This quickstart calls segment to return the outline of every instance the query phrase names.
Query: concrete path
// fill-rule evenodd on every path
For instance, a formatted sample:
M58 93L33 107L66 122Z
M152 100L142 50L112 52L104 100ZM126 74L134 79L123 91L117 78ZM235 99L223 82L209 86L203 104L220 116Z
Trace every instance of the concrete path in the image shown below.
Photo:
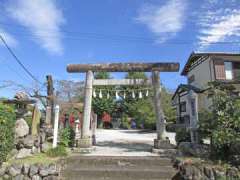
M98 129L96 133L96 142L97 140L96 150L92 153L87 155L94 156L147 156L154 156L156 155L151 153L151 149L153 146L153 141L156 137L156 132L152 131L134 130L112 130ZM166 136L170 138L171 143L175 143L175 134L173 133L167 133Z

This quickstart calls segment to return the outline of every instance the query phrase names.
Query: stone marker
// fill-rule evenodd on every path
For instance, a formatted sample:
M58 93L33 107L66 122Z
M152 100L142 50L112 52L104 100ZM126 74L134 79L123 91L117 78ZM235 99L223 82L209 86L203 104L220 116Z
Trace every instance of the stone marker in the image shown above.
M41 115L41 113L38 108L36 104L34 107L34 108L32 120L32 124L31 133L33 136L37 136L39 131L39 127Z
M23 137L29 134L29 127L25 120L22 118L20 119L18 119L15 124L15 136L16 138Z
M51 107L49 106L47 106L46 111L46 118L45 122L48 126L51 125Z

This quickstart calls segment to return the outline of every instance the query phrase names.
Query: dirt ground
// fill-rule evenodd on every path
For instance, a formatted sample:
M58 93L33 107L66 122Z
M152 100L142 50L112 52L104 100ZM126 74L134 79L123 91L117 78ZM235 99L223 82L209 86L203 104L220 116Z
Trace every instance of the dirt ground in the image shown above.
M151 149L153 145L153 141L156 137L156 132L154 131L140 130L112 130L98 129L96 133L96 140L97 144L96 146L96 150L89 155L93 155L114 156L154 156L156 155L151 153ZM171 143L175 144L175 134L173 133L166 133L166 136L170 138Z

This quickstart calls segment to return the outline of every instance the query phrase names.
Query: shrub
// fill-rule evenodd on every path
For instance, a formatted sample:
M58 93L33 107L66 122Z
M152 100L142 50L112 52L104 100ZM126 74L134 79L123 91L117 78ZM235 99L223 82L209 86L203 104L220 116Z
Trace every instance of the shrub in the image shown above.
M124 114L121 120L121 128L126 129L130 129L131 127L130 122L129 124L128 116L125 114Z
M213 114L209 111L205 110L203 110L198 113L199 120L198 124L199 122L199 135L203 138L209 138L211 135L212 131L215 127L216 125L214 120L213 122L213 116L212 118Z
M55 148L50 149L45 153L50 157L60 157L68 155L67 154L66 148L62 145L60 145Z
M5 161L8 153L10 152L14 145L14 133L15 119L15 114L14 109L10 106L0 103L0 165Z
M69 127L67 128L62 129L62 131L60 133L60 145L67 147L71 146L71 148L74 144L74 140L75 134L73 129Z
M191 140L190 134L188 130L184 128L179 128L181 129L177 129L176 134L175 141L176 139L177 144L179 144L181 142L190 142Z
M217 83L215 82L210 84L210 89L208 95L212 102L211 112L202 116L203 117L200 123L200 132L211 140L211 154L213 158L219 159L226 160L232 155L231 151L231 147L236 144L239 144L240 142L240 101L239 95L235 93L235 87L231 85L223 83Z

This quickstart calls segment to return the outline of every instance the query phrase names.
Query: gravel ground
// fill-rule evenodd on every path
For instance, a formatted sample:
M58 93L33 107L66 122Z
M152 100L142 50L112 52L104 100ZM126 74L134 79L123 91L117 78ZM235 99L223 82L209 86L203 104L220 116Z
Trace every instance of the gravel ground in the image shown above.
M151 153L151 149L153 145L153 141L156 137L156 132L152 131L136 130L112 130L98 129L96 133L96 142L97 140L96 150L90 154L89 155L115 156L154 156L156 155ZM166 133L166 136L170 138L171 143L175 144L175 134L173 133Z

